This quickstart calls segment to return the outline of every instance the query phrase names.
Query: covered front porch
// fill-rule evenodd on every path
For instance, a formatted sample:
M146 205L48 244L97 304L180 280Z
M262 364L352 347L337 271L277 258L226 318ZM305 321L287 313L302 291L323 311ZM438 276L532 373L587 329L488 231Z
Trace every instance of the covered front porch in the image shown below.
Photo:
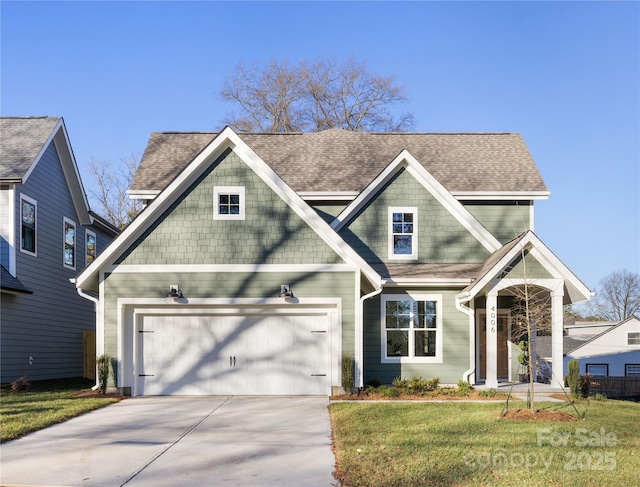
M470 370L467 380L473 384L496 389L503 383L518 382L528 371L524 366L518 370L519 363L517 356L522 352L517 345L524 340L526 357L533 365L534 382L539 371L536 366L536 339L538 335L550 335L552 343L552 369L546 372L550 382L549 386L556 390L564 389L563 366L563 311L565 305L587 300L593 295L532 232L527 232L504 246L485 263L482 275L457 295L458 307L469 315L472 336Z

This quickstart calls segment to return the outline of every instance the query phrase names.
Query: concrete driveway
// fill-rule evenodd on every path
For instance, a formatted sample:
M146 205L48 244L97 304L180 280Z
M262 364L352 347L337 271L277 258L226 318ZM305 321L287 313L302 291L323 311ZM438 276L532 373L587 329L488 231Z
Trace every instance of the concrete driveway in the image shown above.
M335 461L331 448L331 432L326 397L233 397L156 397L132 398L2 445L0 460L0 481L1 485L74 486L207 486L330 486L336 483L332 474Z

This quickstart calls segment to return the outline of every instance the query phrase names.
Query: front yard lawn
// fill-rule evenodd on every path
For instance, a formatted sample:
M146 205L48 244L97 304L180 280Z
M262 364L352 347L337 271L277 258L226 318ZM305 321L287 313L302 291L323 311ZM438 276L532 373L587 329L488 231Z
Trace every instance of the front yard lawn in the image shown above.
M83 379L61 379L34 382L28 391L18 392L13 392L3 389L0 396L0 442L4 442L18 438L32 432L99 408L120 400L118 397L102 397L98 396L82 397L71 397L77 392L88 389L93 385L94 381Z
M333 403L330 407L337 463L336 474L343 487L374 486L546 486L551 485L574 486L637 485L640 474L640 404L620 401L584 401L577 402L579 412L587 411L585 419L575 422L518 421L499 419L502 403L420 402L402 403L384 402ZM575 415L575 409L566 403L537 402L538 409L559 410Z

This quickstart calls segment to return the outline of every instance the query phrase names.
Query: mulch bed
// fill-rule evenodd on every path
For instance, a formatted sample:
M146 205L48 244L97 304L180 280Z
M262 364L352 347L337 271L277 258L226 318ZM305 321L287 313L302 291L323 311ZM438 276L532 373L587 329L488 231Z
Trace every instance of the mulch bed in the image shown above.
M395 401L401 400L418 401L467 401L471 400L486 401L498 401L506 399L506 395L500 394L493 396L480 395L476 392L472 392L465 396L461 396L454 394L439 394L435 393L413 394L402 394L396 397L387 397L374 392L369 393L336 395L329 397L333 401Z

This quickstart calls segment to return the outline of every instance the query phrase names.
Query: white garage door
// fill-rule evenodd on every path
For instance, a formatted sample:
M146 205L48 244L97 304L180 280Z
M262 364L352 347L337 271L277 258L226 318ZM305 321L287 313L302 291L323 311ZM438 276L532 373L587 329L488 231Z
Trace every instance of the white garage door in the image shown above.
M254 316L144 316L138 334L138 395L281 395L330 394L330 389L327 315L290 316L286 315Z

